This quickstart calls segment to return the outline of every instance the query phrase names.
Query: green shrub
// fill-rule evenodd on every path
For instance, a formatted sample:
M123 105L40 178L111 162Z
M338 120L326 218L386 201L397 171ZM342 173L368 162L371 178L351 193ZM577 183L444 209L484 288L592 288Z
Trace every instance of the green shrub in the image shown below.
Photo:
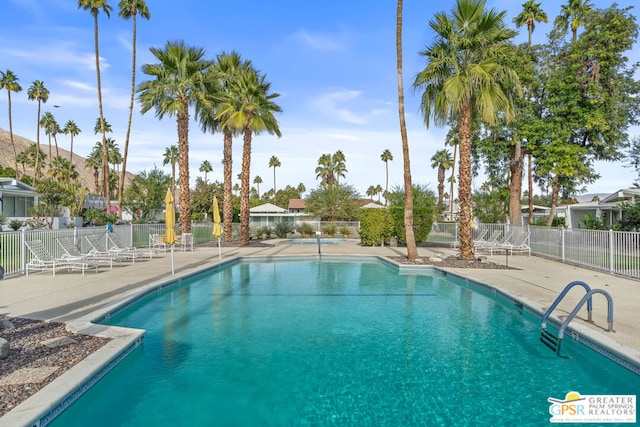
M393 228L393 220L388 210L386 209L364 208L359 211L360 229L360 235L362 244L366 246L371 246L380 245L384 242L388 242Z
M9 226L12 230L16 231L20 229L21 226L22 228L23 222L20 220L14 219L9 222Z
M420 243L426 241L433 224L433 216L435 211L433 207L414 207L413 212L413 225L415 241L416 243ZM404 223L404 206L391 206L389 210L393 219L393 235L397 237L399 242L406 243L406 237Z
M287 222L276 222L274 228L274 232L277 237L282 238L286 238L288 233L292 232L293 230L292 224L291 224Z
M326 234L330 237L332 237L336 234L337 230L337 225L334 223L329 223L321 228L321 231Z
M306 222L304 222L299 226L298 230L303 237L308 237L310 236L314 233L315 229L312 225Z
M339 228L339 233L346 237L347 236L350 234L350 228L347 226L343 226Z

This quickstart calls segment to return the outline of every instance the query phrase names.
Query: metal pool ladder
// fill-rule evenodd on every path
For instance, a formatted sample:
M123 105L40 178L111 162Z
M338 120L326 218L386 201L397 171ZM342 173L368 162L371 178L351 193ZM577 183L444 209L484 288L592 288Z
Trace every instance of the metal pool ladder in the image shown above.
M567 285L553 303L546 311L542 317L540 341L559 355L565 330L569 324L575 317L584 304L587 303L588 322L592 322L592 297L595 293L604 295L608 303L608 312L607 316L608 326L607 332L613 332L613 301L611 295L607 292L601 289L591 289L585 282L579 281L573 281ZM576 286L581 286L585 289L586 293L573 310L561 325L556 336L546 328L548 319L553 311L567 294L569 290Z

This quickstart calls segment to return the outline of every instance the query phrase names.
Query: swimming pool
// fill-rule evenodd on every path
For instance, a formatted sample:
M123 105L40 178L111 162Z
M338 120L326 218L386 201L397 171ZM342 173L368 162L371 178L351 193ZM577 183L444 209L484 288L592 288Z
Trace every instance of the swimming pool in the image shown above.
M549 423L549 397L577 391L583 394L635 394L640 388L640 377L568 339L564 348L568 358L558 357L538 341L539 321L510 302L476 290L461 281L429 270L412 270L399 274L397 266L375 261L347 262L326 258L321 261L307 259L263 262L240 262L183 281L121 311L108 323L148 329L144 343L53 422L52 426L184 425L254 426L259 425L539 425Z
M294 239L289 239L285 241L289 243L306 244L317 244L317 238L298 238ZM349 241L348 239L340 238L320 238L320 244L330 243L328 244L337 243L344 243Z

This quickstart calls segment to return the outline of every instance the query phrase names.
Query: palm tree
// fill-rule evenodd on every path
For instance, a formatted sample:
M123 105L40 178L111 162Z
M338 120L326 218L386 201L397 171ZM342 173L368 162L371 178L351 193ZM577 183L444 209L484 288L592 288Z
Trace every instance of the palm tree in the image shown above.
M94 174L93 172L95 189L96 194L101 194L100 186L99 181L100 172L99 171L103 164L102 159L103 152L102 151L102 142L98 141L89 155L85 160L85 167L93 168Z
M446 170L450 168L452 164L453 160L451 154L448 150L444 149L442 150L438 150L431 158L431 168L438 168L438 173L437 177L438 183L438 213L442 212L443 208L444 190L444 186L445 174Z
M348 172L346 168L346 158L344 154L341 150L337 150L332 156L331 160L332 160L336 181L339 185L339 177L345 177L345 173Z
M233 136L239 132L236 126L229 122L229 119L234 112L235 108L225 108L221 105L217 105L215 110L211 128L218 128L224 133L223 143L223 218L233 218L234 210L232 202L232 146ZM250 60L242 60L240 55L233 50L230 54L223 52L216 56L216 63L215 68L216 72L220 74L220 86L211 91L216 93L216 89L230 98L227 103L229 105L234 105L233 99L234 95L231 91L232 83L244 74L256 72ZM223 224L224 230L224 241L232 241L232 220L225 220Z
M519 15L514 18L513 22L519 27L526 24L528 29L528 47L531 48L532 40L532 34L535 28L535 22L548 22L547 14L540 8L541 4L534 1L536 0L529 0L522 4L523 10ZM527 154L528 162L528 185L529 193L528 197L529 201L529 219L531 225L533 222L533 185L532 162L532 154L529 149Z
M332 185L336 182L333 162L330 154L322 154L318 160L318 166L315 170L316 175L316 179L321 178L321 185L325 186L331 189Z
M70 178L71 164L68 160L62 157L58 156L53 158L51 162L51 166L47 174L52 177L59 183L60 183Z
M174 145L169 146L171 147L167 147L163 155L163 167L170 163L172 174L171 187L173 193L175 190L175 167L176 163L179 163L179 153L178 146Z
M36 152L36 159L34 177L34 187L37 182L38 178L38 173L40 169L39 161L40 134L40 124L41 104L47 102L49 95L49 91L45 87L43 82L37 79L28 90L28 100L35 100L38 102L37 119L37 138L36 142L38 149Z
M562 5L560 14L556 18L554 21L554 29L561 32L563 34L565 34L570 25L571 29L573 42L577 39L577 30L586 20L588 15L592 8L589 0L568 0L568 4Z
M531 47L532 43L532 34L535 28L535 22L542 22L547 23L548 19L547 14L541 8L541 3L536 3L535 0L528 0L524 3L522 3L523 10L513 20L517 27L527 25L528 33L528 46Z
M18 163L22 165L23 170L22 174L25 175L26 173L26 165L31 163L30 162L29 153L29 149L26 149L17 154L17 155L16 159Z
M94 129L94 133L97 135L102 132L102 131L104 127L104 133L112 133L112 127L111 125L106 119L98 117L95 124Z
M116 184L118 183L119 175L118 170L119 172L119 166L122 162L122 156L118 145L113 138L107 138L106 141L108 148L109 155L108 162L109 164L113 165L113 169L116 173L115 180L116 178ZM115 189L117 192L117 185Z
M499 114L509 121L514 114L513 101L507 87L519 89L519 78L508 62L513 58L513 48L507 41L516 35L515 31L507 28L503 22L506 12L499 12L494 9L485 10L485 0L458 0L449 15L442 12L436 14L429 24L437 35L432 45L420 54L428 59L426 68L417 75L414 83L414 87L424 89L421 101L421 107L427 127L432 116L436 125L444 125L451 119L457 120L459 131L460 166L459 170L460 236L460 257L465 260L473 259L473 244L471 232L471 183L472 113L489 125L496 124Z
M212 63L204 59L205 54L204 49L186 46L183 41L173 42L168 41L164 48L151 48L151 53L158 59L160 63L143 65L142 72L154 78L143 82L138 87L141 110L143 114L155 107L156 115L160 120L166 115L177 117L179 162L180 192L179 208L180 206L179 229L181 233L191 233L191 226L190 219L191 215L189 181L189 106L199 103L205 108L211 108L212 102L206 96L205 76Z
M276 167L280 167L281 163L279 159L274 155L273 154L269 160L269 165L270 169L271 167L273 168L274 184L273 188L274 194L274 205L276 202L276 195L277 191L276 188Z
M404 108L403 70L402 51L402 18L403 0L398 0L397 4L396 27L396 44L398 92L398 107L401 137L403 150L405 199L404 214L405 236L407 251L407 259L412 260L416 259L418 255L413 227L413 193L410 164L409 150ZM385 200L389 194L385 193Z
M257 198L260 199L260 196L259 185L264 182L260 176L255 176L253 182L253 183L257 185Z
M377 184L375 187L375 194L379 195L378 196L378 201L380 204L380 196L382 192L383 194L384 189L380 186L382 185ZM385 192L385 196L386 198L386 194Z
M254 70L250 70L239 75L229 82L228 93L223 94L222 101L219 106L219 117L226 119L221 126L243 132L242 181L241 185L240 210L240 244L245 245L249 243L249 212L250 170L252 137L254 133L258 134L265 131L271 134L281 135L278 123L273 113L281 112L281 108L273 101L279 94L270 92L271 84L266 81L266 76L260 75Z
M381 160L386 163L385 164L386 174L386 178L385 193L388 192L388 175L389 177L388 168L388 162L393 160L393 156L389 149L385 149L381 155ZM388 201L385 197L385 206L389 205L388 204Z
M204 181L206 184L207 180L207 175L208 173L213 171L213 168L211 164L208 160L204 160L201 164L199 168L199 171L204 173Z
M296 187L296 191L299 193L299 197L303 197L302 196L306 190L306 186L302 183L298 183L300 184Z
M49 145L49 159L53 160L52 152L51 139L52 136L56 135L59 126L54 116L51 112L45 112L42 117L40 121L40 125L45 129L45 134L48 135Z
M150 20L150 13L144 0L120 0L119 5L119 16L126 20L132 19L133 28L132 43L132 67L131 90L128 121L127 129L125 137L124 154L122 158L122 168L119 181L118 196L118 207L119 205L118 215L121 217L123 209L122 201L124 189L126 169L126 165L128 154L131 127L135 93L136 70L137 48L137 18L138 14L142 19Z
M94 24L94 36L95 58L97 81L97 89L99 109L99 115L101 126L102 139L103 159L108 159L109 157L107 144L105 143L106 135L104 125L103 105L102 101L101 82L98 35L99 33L98 20L98 16L101 10L109 19L112 8L108 0L78 0L78 8L89 12L93 16ZM104 161L102 165L103 170L104 194L106 199L107 213L110 208L109 187L109 175L108 162Z
M73 166L73 145L74 137L78 135L82 131L73 120L68 120L65 125L62 131L65 135L70 135L70 147L69 164Z
M376 190L376 186L372 185L368 187L365 194L368 196L373 198L373 196L377 194Z
M8 97L8 111L9 125L10 139L13 149L14 157L15 175L16 179L19 179L18 159L16 147L13 136L12 117L11 92L18 92L22 91L22 87L18 82L18 78L11 70L7 69L4 73L0 71L0 89L6 89Z
M46 160L46 154L38 147L37 143L33 143L25 150L18 154L19 161L23 164L23 174L25 174L25 165L31 167L29 168L34 168L34 176L40 176L41 174L42 164L37 160L40 159Z

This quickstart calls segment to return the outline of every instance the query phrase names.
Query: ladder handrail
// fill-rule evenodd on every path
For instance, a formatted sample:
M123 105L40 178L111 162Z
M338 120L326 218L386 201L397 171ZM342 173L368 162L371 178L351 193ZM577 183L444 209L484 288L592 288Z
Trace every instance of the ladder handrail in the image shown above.
M559 340L563 339L564 332L566 328L571 321L575 317L582 306L587 300L591 300L592 295L598 293L604 295L608 302L608 313L607 317L608 325L608 332L613 332L613 301L611 295L607 292L601 289L593 289L588 292L580 301L575 307L574 309L562 324L558 332L558 338Z
M573 281L568 284L559 295L550 307L546 311L542 317L541 321L542 329L546 329L546 324L549 317L553 311L567 294L569 290L575 286L582 286L586 291L588 296L591 289L588 284L582 281ZM591 320L592 303L591 296L589 296L588 301L587 307L588 315L588 319ZM583 304L579 304L580 307Z

